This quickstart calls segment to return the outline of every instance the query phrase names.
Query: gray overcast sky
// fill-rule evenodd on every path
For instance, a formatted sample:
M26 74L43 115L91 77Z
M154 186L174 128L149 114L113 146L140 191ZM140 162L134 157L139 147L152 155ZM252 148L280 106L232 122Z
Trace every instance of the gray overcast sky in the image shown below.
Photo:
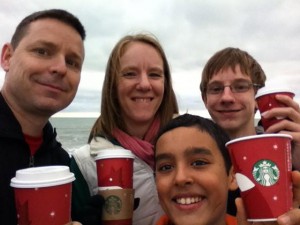
M100 105L100 95L105 67L109 54L115 43L124 35L140 32L150 32L157 36L165 50L172 69L173 82L181 110L185 111L200 110L205 109L200 97L199 85L202 68L209 57L217 51L228 46L237 47L247 51L259 61L267 74L269 85L278 86L287 86L296 92L296 98L299 103L300 92L299 88L300 82L300 0L226 0L151 0L68 0L61 1L21 0L2 0L0 10L0 28L1 32L0 43L8 42L15 28L21 19L34 11L52 8L63 8L76 15L83 23L87 32L87 38L85 42L86 54L80 87L75 100L64 112L98 112ZM5 72L1 71L0 76L0 85L2 84Z

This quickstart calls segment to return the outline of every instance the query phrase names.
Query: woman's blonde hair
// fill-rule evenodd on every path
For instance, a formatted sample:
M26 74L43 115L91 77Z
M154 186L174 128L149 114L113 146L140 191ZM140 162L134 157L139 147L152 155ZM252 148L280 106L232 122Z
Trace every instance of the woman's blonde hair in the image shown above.
M108 60L105 75L102 91L101 110L99 117L94 124L90 133L88 143L96 136L103 136L108 138L112 138L112 132L116 127L126 132L125 124L120 113L121 111L118 99L117 91L117 83L120 70L120 59L124 54L129 43L136 42L141 42L149 45L156 49L162 57L165 80L164 85L164 94L162 102L157 113L159 116L162 126L172 119L173 115L178 113L178 106L175 94L172 85L170 69L164 50L155 36L148 34L139 34L135 35L128 35L122 38L115 46L112 51Z

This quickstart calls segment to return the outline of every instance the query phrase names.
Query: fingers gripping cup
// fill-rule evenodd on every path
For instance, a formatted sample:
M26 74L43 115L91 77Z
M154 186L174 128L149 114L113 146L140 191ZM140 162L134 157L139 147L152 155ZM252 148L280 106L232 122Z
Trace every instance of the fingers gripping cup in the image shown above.
M291 158L291 136L284 134L264 134L260 135L254 135L235 139L226 143L227 148L228 148L234 169L236 178L246 210L248 221L275 221L277 217L283 214L292 208L292 192L291 171L292 167Z
M260 89L259 89L255 97L257 102L259 111L262 116L262 124L265 130L272 125L282 120L284 118L268 118L268 119L263 117L263 114L273 108L278 107L285 107L286 105L276 100L275 96L278 94L282 95L286 95L292 98L296 95L292 92L286 89L271 89L264 87Z
M98 180L99 194L103 196L105 200L105 205L103 209L103 221L105 225L132 225L133 207L134 202L133 179L133 162L134 156L131 151L123 149L104 149L106 150L101 150L95 158L96 162Z
M65 166L47 166L43 167L36 167L19 170L16 172L16 176L11 180L11 186L14 187L16 208L18 220L18 224L22 224L39 225L43 224L52 225L60 225L65 224L71 221L71 184L75 179L74 174L69 171L69 167Z

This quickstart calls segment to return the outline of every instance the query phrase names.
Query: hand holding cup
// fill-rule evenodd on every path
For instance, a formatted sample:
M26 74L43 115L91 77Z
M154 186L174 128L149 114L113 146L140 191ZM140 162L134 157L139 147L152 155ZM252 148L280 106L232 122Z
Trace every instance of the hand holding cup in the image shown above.
M279 117L265 118L264 115L266 113L273 108L283 107L287 107L286 105L276 99L276 95L284 95L289 97L293 99L295 95L294 93L289 90L285 89L273 89L265 87L264 87L260 89L259 89L255 97L256 100L258 105L258 108L260 112L262 119L262 124L264 128L264 130L266 130L271 126L274 124L279 122L286 118Z
M45 166L43 167L35 167L19 170L16 172L16 176L11 181L11 186L14 187L16 207L17 210L18 224L25 224L38 225L43 224L60 225L65 224L71 221L71 191L72 187L71 183L75 180L74 174L70 172L69 167L65 166Z
M289 211L292 207L292 191L291 170L292 166L291 159L291 136L284 134L262 134L258 135L248 136L231 140L226 145L228 148L233 166L238 185L241 191L241 196L245 205L248 221L255 222L260 222L275 221L277 217Z

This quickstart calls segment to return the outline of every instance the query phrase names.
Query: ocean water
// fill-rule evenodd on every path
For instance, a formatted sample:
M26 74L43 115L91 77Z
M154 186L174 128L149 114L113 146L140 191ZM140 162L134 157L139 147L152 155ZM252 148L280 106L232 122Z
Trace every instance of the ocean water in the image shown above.
M57 139L61 142L63 147L70 152L79 147L87 144L89 134L92 127L99 115L99 113L66 112L64 113L59 113L50 118L50 121L53 127L56 128L57 135ZM198 111L188 110L188 112L192 114L201 115L205 117L210 117L206 110ZM179 113L181 114L187 112L187 110Z
M51 116L50 121L55 129L56 128L58 139L62 144L65 149L71 152L75 149L87 143L89 134L92 127L97 118L98 117L52 117ZM207 114L195 113L193 114L200 115L206 117L207 117ZM258 120L256 117L255 124L257 124Z
M51 123L56 130L58 138L57 139L61 142L63 146L66 150L71 151L87 143L89 134L91 129L93 125L96 120L96 118L92 118L72 117L51 117L50 120Z

